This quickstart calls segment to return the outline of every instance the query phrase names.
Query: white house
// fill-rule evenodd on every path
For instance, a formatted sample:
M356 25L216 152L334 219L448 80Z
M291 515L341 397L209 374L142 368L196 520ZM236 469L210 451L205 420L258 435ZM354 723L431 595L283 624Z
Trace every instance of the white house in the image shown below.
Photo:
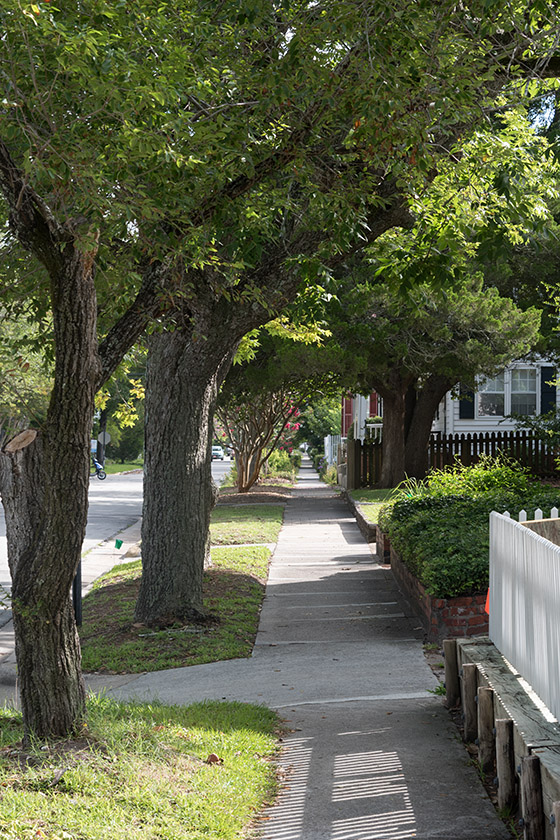
M490 379L481 379L479 386L475 391L462 390L460 399L449 391L440 404L434 420L433 431L438 431L444 434L455 434L479 432L506 431L515 428L515 422L507 417L511 414L532 416L546 413L555 408L560 409L560 388L555 387L556 370L548 360L538 359L530 361L522 360L512 363L503 372Z
M477 391L457 388L462 397L451 391L447 393L437 409L432 431L448 435L466 433L514 430L516 424L513 420L505 418L512 414L532 416L546 413L555 408L560 409L560 389L555 385L556 369L548 360L540 359L515 361L493 379L481 379ZM349 426L354 422L354 436L363 440L365 433L365 420L374 414L382 414L382 400L374 401L375 394L368 398L357 396L343 400L342 425L342 436L346 437Z

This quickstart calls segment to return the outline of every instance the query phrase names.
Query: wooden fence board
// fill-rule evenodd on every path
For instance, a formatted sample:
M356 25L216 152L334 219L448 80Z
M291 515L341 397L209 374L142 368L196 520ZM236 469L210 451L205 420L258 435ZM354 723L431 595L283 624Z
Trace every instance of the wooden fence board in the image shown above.
M499 452L503 452L529 469L535 476L550 476L558 474L555 459L557 454L555 447L539 439L527 431L500 431L495 432L443 435L439 433L432 433L428 446L428 462L430 468L440 469L458 462L466 466L476 464L482 454L496 456ZM359 487L373 487L379 482L382 468L382 443L377 440L366 440L361 445L361 453L357 454L356 463L360 470ZM356 447L360 446L360 441L355 441Z

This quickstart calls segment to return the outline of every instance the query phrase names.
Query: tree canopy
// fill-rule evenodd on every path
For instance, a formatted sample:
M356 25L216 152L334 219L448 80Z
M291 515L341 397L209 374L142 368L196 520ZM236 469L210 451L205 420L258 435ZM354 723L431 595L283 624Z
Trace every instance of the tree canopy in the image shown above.
M516 358L524 356L537 341L541 312L533 308L521 311L510 298L501 297L495 288L483 289L482 277L468 277L454 288L439 291L426 284L420 284L405 297L389 285L380 283L353 288L345 300L346 326L340 328L349 352L362 357L361 388L368 391L375 389L383 399L383 470L380 486L394 487L407 475L422 478L427 468L427 444L435 412L444 394L460 382L473 386L479 375L492 376Z
M247 2L88 0L67 8L53 0L6 0L1 7L3 100L0 104L0 187L4 227L0 281L6 305L25 306L44 325L43 342L53 362L53 390L37 440L15 457L0 453L0 483L7 516L18 666L26 728L40 735L62 734L78 726L86 696L79 672L79 648L67 594L79 558L87 510L89 442L95 395L152 319L162 318L168 333L152 336L152 417L172 387L200 433L177 460L177 477L193 465L192 504L206 505L195 536L197 558L205 556L210 502L207 429L219 384L244 333L266 321L294 297L303 280L323 277L348 253L376 240L385 230L413 223L409 204L433 178L436 160L451 156L457 140L507 98L520 99L530 77L555 73L555 9L548 4L477 0L459 8L455 2L385 0L374 4L330 0L317 4L295 0ZM166 466L167 442L179 438L171 433L154 455L150 467ZM186 519L184 506L175 512L166 500L176 530ZM167 532L156 508L150 522ZM177 610L189 593L177 591ZM172 533L170 547L180 545L179 533Z

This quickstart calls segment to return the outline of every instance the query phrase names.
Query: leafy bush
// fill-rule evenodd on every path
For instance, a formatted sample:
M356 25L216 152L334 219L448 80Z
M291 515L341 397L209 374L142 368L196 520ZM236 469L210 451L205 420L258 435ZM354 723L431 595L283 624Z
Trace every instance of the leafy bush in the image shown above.
M330 485L336 485L338 482L338 471L336 465L332 464L325 469L322 477L325 482Z
M328 466L327 460L322 452L313 456L313 465L321 477L322 477L324 473Z
M379 517L380 527L388 534L394 547L407 567L420 581L431 595L438 597L451 597L483 592L488 585L489 515L492 510L500 512L508 510L515 516L521 508L526 510L530 518L539 506L546 514L550 508L560 504L560 490L547 487L528 478L525 471L501 460L485 459L484 463L472 467L433 471L425 483L404 483L399 489L395 500L382 507Z
M302 454L300 450L294 449L290 455L291 462L294 469L299 470L301 466L302 460Z
M454 465L440 470L434 470L429 473L425 482L431 495L455 493L477 496L482 493L490 491L502 491L520 494L529 493L538 482L531 477L527 469L501 454L494 458L485 455L481 456L477 464L467 467L458 462Z
M267 460L267 471L268 475L293 480L295 469L289 453L283 450L274 449Z

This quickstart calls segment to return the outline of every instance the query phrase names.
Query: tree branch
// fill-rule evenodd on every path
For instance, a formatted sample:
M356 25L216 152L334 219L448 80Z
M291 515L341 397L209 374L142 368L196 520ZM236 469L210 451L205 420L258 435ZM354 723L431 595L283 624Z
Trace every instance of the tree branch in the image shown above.
M144 272L142 285L134 301L109 331L98 347L101 360L101 370L98 388L102 386L109 378L122 360L123 356L139 337L151 320L161 314L163 307L163 301L162 290L168 275L167 268L160 263L151 263Z
M48 206L29 185L23 173L14 161L6 144L0 138L0 189L8 206L10 226L14 234L23 246L33 253L48 269L59 264L60 245L73 239L72 233L59 225Z
M240 175L204 202L190 220L190 224L197 226L208 220L223 201L231 201L245 194L255 186L261 183L270 175L294 159L317 128L318 120L325 114L330 113L332 109L331 100L339 95L343 81L354 66L354 62L363 52L365 48L363 44L358 44L349 51L332 72L332 78L338 78L339 82L330 97L326 97L323 90L301 116L299 126L290 133L287 139L280 147L256 164L251 175Z

